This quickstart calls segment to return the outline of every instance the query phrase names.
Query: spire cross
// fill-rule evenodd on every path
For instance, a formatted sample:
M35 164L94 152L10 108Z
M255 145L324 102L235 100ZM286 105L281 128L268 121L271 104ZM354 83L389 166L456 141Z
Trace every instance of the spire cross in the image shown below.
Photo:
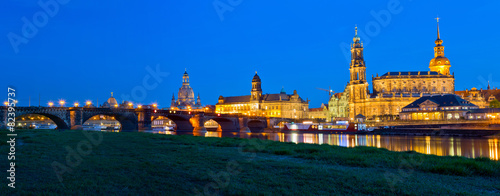
M113 97L113 92L111 92L111 97Z
M355 34L357 37L357 23L355 26Z
M439 19L441 18L438 17L434 19L438 20L437 21L437 29L438 39L440 39L439 25Z

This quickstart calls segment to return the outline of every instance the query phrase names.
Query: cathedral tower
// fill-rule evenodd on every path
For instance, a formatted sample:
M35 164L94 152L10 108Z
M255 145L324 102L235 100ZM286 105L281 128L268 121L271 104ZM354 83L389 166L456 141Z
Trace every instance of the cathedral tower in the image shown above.
M262 93L261 84L261 80L259 76L257 75L257 71L252 80L251 100L254 101L259 101L261 99Z
M195 101L193 89L190 87L189 78L187 71L184 72L182 81L183 79L182 87L179 89L178 94L177 106L182 109L183 109L188 106L193 106L195 105Z
M450 67L451 67L449 59L444 56L444 47L442 44L443 42L444 41L440 39L439 22L439 18L435 18L437 19L437 38L435 42L436 46L434 48L434 56L435 56L430 62L430 66L429 64L430 71L437 72L444 75L450 75Z
M355 34L351 48L350 76L349 89L349 95L350 115L351 119L356 115L360 114L364 114L364 100L368 98L368 93L367 91L368 87L368 83L366 79L366 68L363 55L363 44L360 40L360 38L357 33L357 26L355 29Z

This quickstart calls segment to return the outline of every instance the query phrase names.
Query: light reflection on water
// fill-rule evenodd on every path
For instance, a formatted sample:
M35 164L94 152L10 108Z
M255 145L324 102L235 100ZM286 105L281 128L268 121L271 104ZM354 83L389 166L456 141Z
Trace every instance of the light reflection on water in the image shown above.
M400 136L378 135L356 135L342 134L320 133L262 133L214 132L210 131L205 133L194 134L198 136L213 137L227 137L256 138L284 142L320 144L326 144L347 147L365 146L383 148L393 151L415 151L421 153L442 156L461 156L470 158L487 157L493 160L499 160L500 140L498 136L486 137L461 137L425 136ZM176 134L175 132L165 131L153 133L168 134ZM176 133L179 135L184 134L188 134L192 135L193 133Z

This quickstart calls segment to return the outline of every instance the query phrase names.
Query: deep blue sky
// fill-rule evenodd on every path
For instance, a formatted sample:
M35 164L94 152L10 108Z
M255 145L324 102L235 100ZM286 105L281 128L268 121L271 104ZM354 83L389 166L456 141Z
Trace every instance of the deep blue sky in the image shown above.
M342 91L348 80L349 66L340 45L352 42L355 24L367 34L366 27L377 22L380 31L360 37L365 43L365 58L368 76L389 71L427 71L429 62L433 56L433 49L436 36L436 16L440 17L441 36L444 41L445 55L451 62L451 70L456 76L456 90L474 87L485 88L487 79L500 88L500 79L498 59L500 39L498 35L500 18L498 10L500 1L476 1L472 3L456 1L389 1L331 1L327 0L305 1L282 1L244 0L231 4L226 0L220 0L219 5L226 5L233 10L224 12L220 18L214 6L214 1L120 1L116 0L95 2L72 0L60 6L58 12L48 18L48 22L40 27L35 35L19 45L17 54L8 37L10 32L22 37L23 17L31 21L43 10L35 0L8 0L0 7L0 60L3 72L0 82L5 90L9 84L16 87L21 105L28 105L28 97L31 96L32 105L37 105L39 93L43 106L49 101L64 99L69 102L99 99L100 105L112 91L121 103L121 97L143 87L142 82L148 75L147 66L154 68L159 65L161 71L170 73L158 86L149 90L143 100L131 100L145 104L158 102L161 107L169 107L172 93L177 93L185 67L191 77L191 84L196 94L200 93L203 104L216 104L219 95L230 96L250 94L252 76L257 70L262 80L263 93L279 93L282 87L290 94L295 88L301 97L311 99L310 108L316 107L328 101L328 93L315 88L331 88L337 92ZM391 14L391 19L383 26L370 12L386 12L389 2L399 2L399 13Z

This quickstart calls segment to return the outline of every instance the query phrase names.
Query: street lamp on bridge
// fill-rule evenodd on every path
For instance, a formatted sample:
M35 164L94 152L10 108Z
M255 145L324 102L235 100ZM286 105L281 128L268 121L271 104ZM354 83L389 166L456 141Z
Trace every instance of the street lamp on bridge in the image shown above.
M60 107L64 107L65 101L63 100L61 100L59 101Z
M75 107L78 107L79 105L78 101L77 103L76 101L74 104Z
M4 103L5 106L8 106L8 102L6 100Z
M52 102L50 102L48 103L49 107L53 107L54 103Z

